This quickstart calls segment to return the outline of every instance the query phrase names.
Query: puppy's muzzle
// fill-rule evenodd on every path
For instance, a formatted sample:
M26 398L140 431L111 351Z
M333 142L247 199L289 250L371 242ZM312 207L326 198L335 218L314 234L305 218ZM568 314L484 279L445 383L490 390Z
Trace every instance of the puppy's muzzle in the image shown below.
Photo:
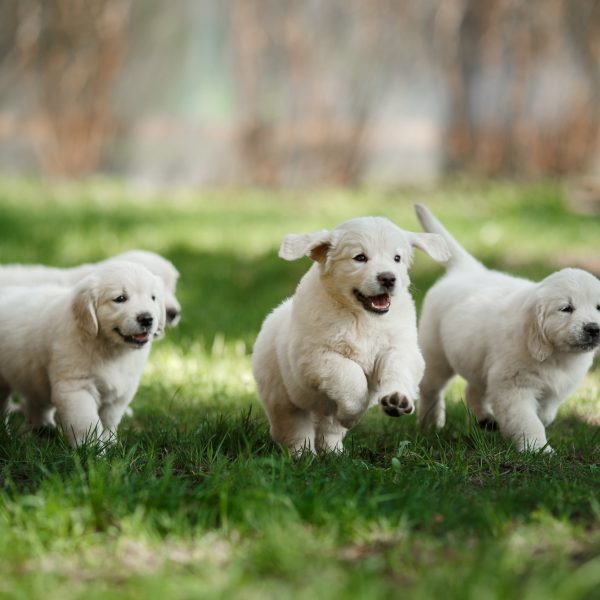
M391 272L382 272L377 275L377 280L384 289L388 291L392 291L394 289L396 281L396 276Z
M146 329L150 329L152 327L154 320L152 315L148 312L143 312L145 313L140 313L136 316L136 320L140 325Z
M591 343L598 343L600 340L600 327L598 324L591 322L593 323L588 323L583 326L584 341Z

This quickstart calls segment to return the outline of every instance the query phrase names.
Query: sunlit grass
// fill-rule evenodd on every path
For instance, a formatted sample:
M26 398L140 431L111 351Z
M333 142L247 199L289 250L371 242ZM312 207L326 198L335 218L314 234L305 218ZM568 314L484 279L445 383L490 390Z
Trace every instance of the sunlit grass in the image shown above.
M204 344L193 344L184 350L171 345L161 347L158 343L153 350L152 359L146 368L143 385L151 389L156 386L173 391L174 401L204 403L212 403L218 401L224 404L235 402L239 404L241 399L246 402L255 395L255 388L251 370L249 354L250 350L241 339L230 344L226 342L223 336L217 335L208 349Z
M600 219L572 214L560 186L548 182L535 184L455 182L430 190L146 190L110 180L70 183L2 178L0 182L0 261L35 262L67 266L138 247L161 252L182 272L178 292L183 308L182 323L155 344L133 405L134 414L122 422L119 442L103 454L93 445L73 452L59 436L31 437L16 434L18 427L0 428L0 597L22 598L308 598L471 598L584 599L600 595L600 371L596 368L561 409L556 422L548 431L555 455L519 455L499 434L480 431L464 405L464 382L455 378L447 389L448 425L441 433L421 433L413 416L392 420L373 409L347 438L344 454L294 459L271 441L251 375L250 352L265 314L293 292L309 260L288 263L276 257L282 235L331 227L348 218L366 214L385 215L409 230L418 228L411 204L426 202L464 245L489 265L537 279L568 263L594 267L600 236ZM442 269L418 254L411 276L417 304Z

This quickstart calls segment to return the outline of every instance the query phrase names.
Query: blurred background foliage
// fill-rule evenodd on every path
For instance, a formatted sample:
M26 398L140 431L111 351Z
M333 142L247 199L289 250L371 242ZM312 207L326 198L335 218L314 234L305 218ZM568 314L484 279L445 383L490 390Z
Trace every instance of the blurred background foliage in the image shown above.
M486 176L583 176L576 191L586 204L594 204L600 194L594 175L600 171L600 1L594 0L312 0L5 0L0 5L0 171L76 176L102 172L154 183L278 185L396 183L432 181L448 173L463 172Z

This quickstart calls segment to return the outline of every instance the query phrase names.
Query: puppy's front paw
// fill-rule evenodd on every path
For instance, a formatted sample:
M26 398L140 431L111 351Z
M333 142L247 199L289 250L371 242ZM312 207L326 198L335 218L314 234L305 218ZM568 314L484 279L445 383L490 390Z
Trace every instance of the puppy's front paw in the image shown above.
M520 452L541 453L553 454L555 452L553 448L544 440L530 439L529 440L525 439L526 440L519 440L519 443L517 443L517 447Z
M392 394L386 395L380 398L380 404L386 415L393 417L399 417L414 412L414 404L409 398L397 392L393 392Z

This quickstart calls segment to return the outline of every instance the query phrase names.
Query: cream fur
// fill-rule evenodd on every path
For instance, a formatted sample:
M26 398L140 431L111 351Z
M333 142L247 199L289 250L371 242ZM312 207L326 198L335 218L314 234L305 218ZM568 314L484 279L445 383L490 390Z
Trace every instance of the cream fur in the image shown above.
M414 245L422 248L437 260L445 260L449 254L440 236L402 231L385 218L366 217L351 220L331 231L285 236L279 255L288 261L309 255L315 262L299 283L295 295L277 308L266 318L254 346L253 367L259 395L268 416L273 439L291 448L293 452L324 449L339 451L346 431L357 423L369 406L380 403L396 415L411 413L424 365L418 346L414 304L408 290L408 271ZM388 291L390 295L389 311L379 314L366 309L354 290L370 298ZM377 276L396 277L393 290L384 287ZM354 259L362 254L368 259L362 263Z
M421 424L442 427L445 422L443 388L455 373L467 380L466 399L470 409L482 425L498 424L502 433L513 441L519 450L550 450L544 428L553 421L559 406L580 382L590 367L598 344L597 328L600 320L600 281L590 273L577 269L563 269L537 283L487 269L467 253L424 206L416 205L417 214L425 231L438 233L444 237L452 253L447 274L429 290L424 301L419 327L419 341L426 363L417 410ZM573 312L566 312L571 305Z
M113 438L123 413L136 392L154 335L165 325L164 283L141 265L123 261L110 261L94 270L72 288L56 286L22 287L0 287L0 412L4 412L11 392L19 392L27 421L34 427L52 425L54 409L62 427L72 445L79 444L92 434L105 441Z

